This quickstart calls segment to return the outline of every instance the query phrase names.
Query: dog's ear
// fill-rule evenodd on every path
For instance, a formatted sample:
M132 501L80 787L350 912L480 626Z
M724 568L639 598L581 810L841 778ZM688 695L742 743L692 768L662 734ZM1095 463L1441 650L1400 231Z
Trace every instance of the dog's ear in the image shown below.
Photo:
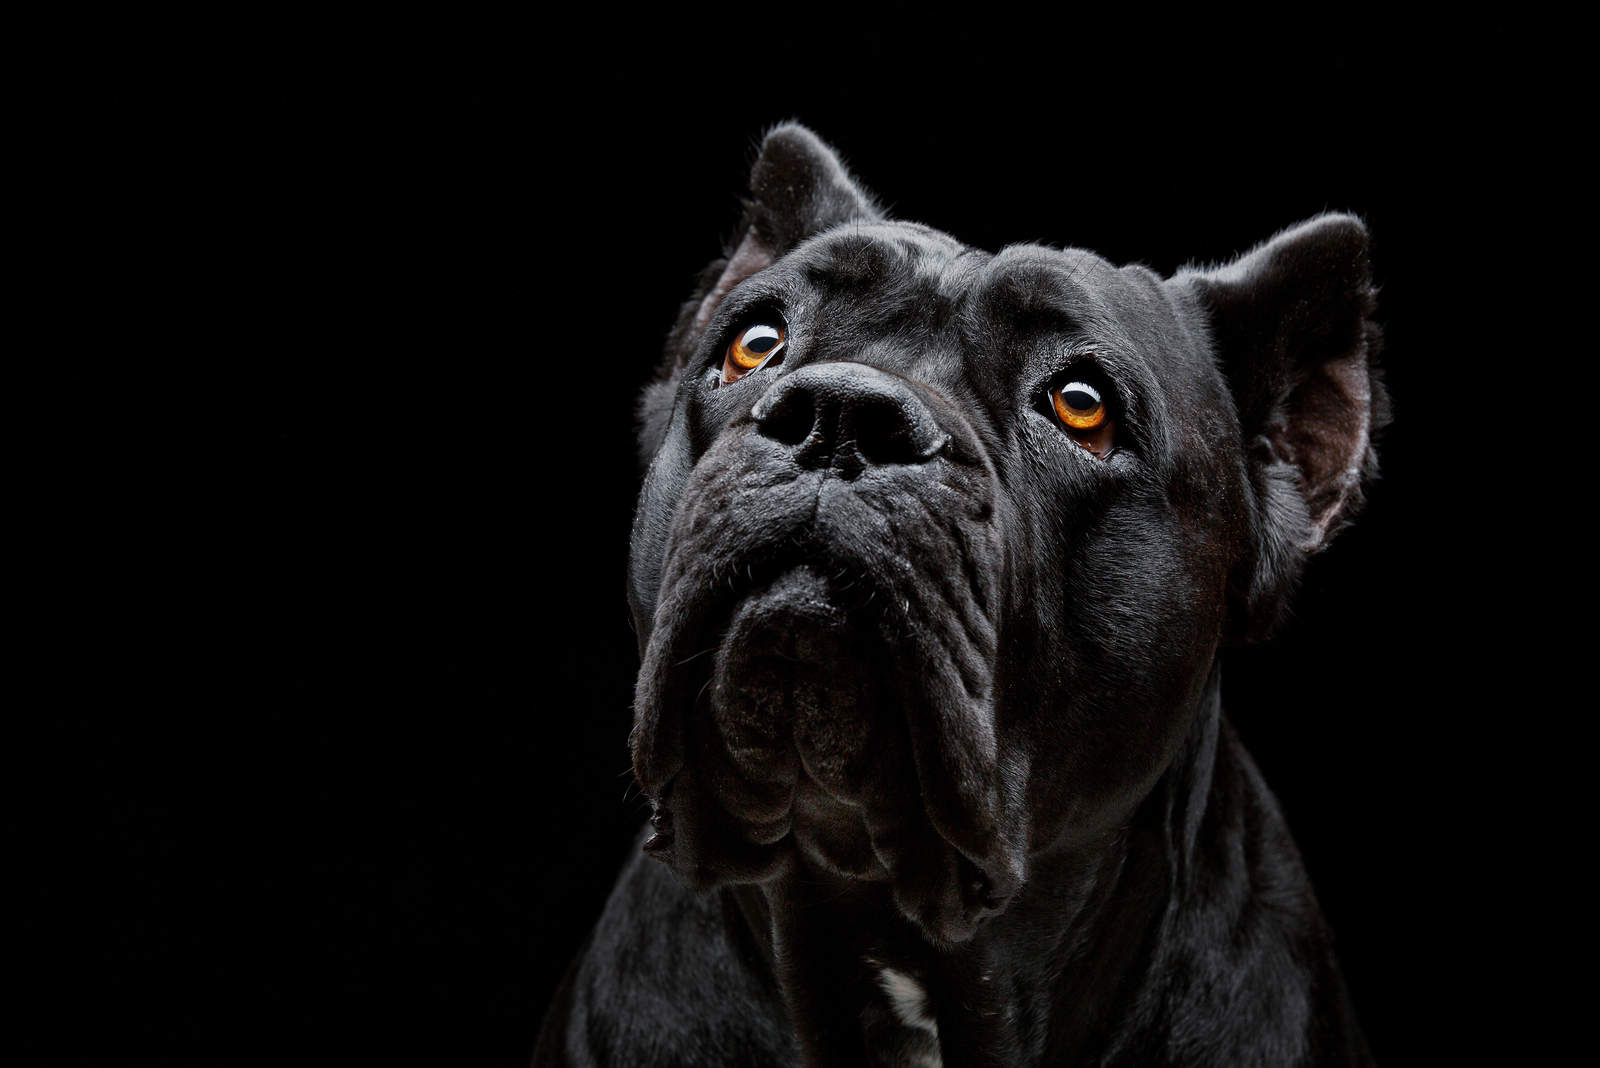
M1255 555L1235 578L1235 626L1246 641L1266 636L1280 619L1305 563L1360 508L1365 484L1377 474L1374 435L1388 420L1387 397L1373 363L1382 339L1373 317L1376 299L1368 257L1369 235L1362 221L1350 215L1324 215L1289 229L1226 267L1187 274L1208 314L1214 346L1237 407L1250 483Z
M638 408L641 458L647 463L660 445L670 415L676 374L695 349L719 303L735 285L768 266L810 236L851 220L876 220L883 216L871 197L848 173L833 150L803 125L788 122L771 129L764 138L751 172L741 222L723 256L710 263L700 276L694 295L682 305L677 322L668 337L664 358L655 380L645 389Z

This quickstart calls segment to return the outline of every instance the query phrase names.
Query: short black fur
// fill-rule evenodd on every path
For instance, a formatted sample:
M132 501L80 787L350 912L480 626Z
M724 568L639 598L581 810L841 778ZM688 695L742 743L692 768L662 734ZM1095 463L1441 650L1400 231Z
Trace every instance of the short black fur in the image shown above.
M636 778L654 804L651 832L550 1009L535 1064L727 1065L1346 1064L1369 1061L1318 906L1278 807L1220 708L1220 651L1271 632L1303 567L1359 507L1388 405L1373 364L1379 337L1364 225L1352 216L1326 215L1284 232L1232 265L1162 277L1081 251L1017 245L989 255L922 225L890 221L812 133L787 124L765 138L738 232L684 307L639 412L645 479L634 527L629 593L643 658L631 741ZM1067 376L1090 376L1107 397L1116 447L1093 453L1053 415L1048 393ZM723 379L723 350L740 329L776 317L788 333L782 357L736 381Z

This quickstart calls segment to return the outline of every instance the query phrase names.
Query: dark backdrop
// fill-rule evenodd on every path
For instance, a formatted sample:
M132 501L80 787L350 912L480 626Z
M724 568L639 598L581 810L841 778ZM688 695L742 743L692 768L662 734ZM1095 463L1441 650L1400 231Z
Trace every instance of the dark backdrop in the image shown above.
M1399 1064L1437 1053L1480 993L1457 948L1483 890L1468 844L1502 818L1459 788L1487 745L1483 723L1507 684L1487 671L1473 571L1484 530L1463 538L1446 519L1473 495L1457 457L1469 424L1481 477L1493 461L1483 385L1500 359L1474 335L1456 285L1471 250L1460 218L1479 210L1478 256L1493 255L1496 205L1515 194L1519 103L1482 74L1524 68L1495 27L1402 36L1345 18L1228 32L1205 26L1108 28L1078 21L928 26L909 8L872 30L786 17L694 27L594 20L575 25L365 27L314 53L251 50L242 79L224 48L178 89L174 119L141 157L177 227L186 297L158 376L74 364L53 461L72 477L61 594L49 619L66 652L55 674L72 772L45 835L52 859L92 857L89 878L41 882L40 902L71 907L85 948L41 972L46 989L94 1021L47 1039L52 1061L523 1064L550 994L598 911L639 823L625 745L636 651L623 597L627 531L637 484L631 410L679 302L735 222L745 170L765 126L796 117L827 138L892 211L990 249L1018 240L1078 245L1161 269L1227 258L1314 212L1350 209L1371 225L1395 415L1366 513L1309 571L1294 620L1274 644L1228 658L1227 706L1282 801L1337 935L1352 991L1380 1060Z

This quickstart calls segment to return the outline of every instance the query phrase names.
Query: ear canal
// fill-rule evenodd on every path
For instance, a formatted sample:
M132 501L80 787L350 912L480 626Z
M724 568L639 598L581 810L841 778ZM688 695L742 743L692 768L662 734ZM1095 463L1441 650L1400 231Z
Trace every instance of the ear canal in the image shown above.
M1381 343L1365 225L1352 215L1324 215L1291 228L1224 268L1179 275L1191 284L1208 314L1216 355L1230 385L1239 416L1252 493L1255 558L1238 584L1243 585L1247 636L1262 637L1277 623L1308 556L1320 550L1360 508L1366 484L1378 474L1374 438L1388 419L1387 397L1373 363Z
M676 373L694 353L721 302L736 285L771 265L808 237L846 222L883 218L871 195L852 178L833 150L808 129L795 122L774 126L764 138L750 173L741 221L724 255L704 268L692 296L681 307L676 323L669 335L656 380L645 389L638 408L641 459L647 463L659 447L668 426Z

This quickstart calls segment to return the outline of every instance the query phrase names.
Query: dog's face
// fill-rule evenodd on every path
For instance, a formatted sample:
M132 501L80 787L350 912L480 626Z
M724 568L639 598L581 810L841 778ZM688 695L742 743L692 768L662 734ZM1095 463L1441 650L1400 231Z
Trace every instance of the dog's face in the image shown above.
M1372 464L1369 434L1382 406L1369 374L1371 292L1360 223L1336 216L1303 225L1229 268L1162 279L1143 267L1117 267L1088 252L1024 246L987 254L921 225L885 221L820 141L792 125L771 133L756 165L741 244L709 270L672 336L666 368L642 408L648 469L635 526L630 588L643 651L632 743L637 778L657 804L655 851L695 886L766 879L792 865L889 886L899 907L935 942L963 941L1024 882L1031 857L1111 832L1148 793L1186 737L1220 645L1269 628L1301 564L1349 511Z

